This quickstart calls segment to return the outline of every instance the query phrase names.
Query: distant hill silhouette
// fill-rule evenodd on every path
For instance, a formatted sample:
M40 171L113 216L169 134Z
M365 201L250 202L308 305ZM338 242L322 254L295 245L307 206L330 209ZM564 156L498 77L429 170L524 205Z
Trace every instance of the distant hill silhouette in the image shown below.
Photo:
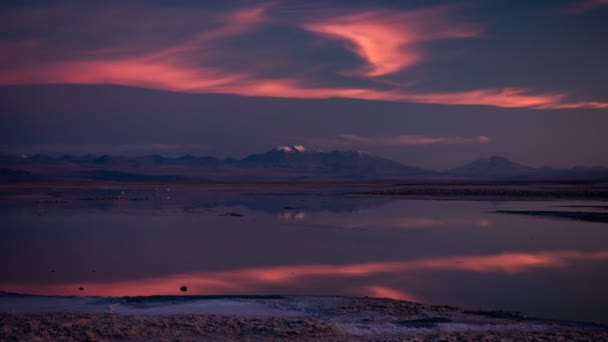
M445 173L457 176L463 176L468 178L485 179L507 178L516 179L529 177L534 170L534 168L516 163L506 158L499 156L490 156L492 157L478 159L462 166L447 170Z
M608 179L608 168L596 167L587 167L579 166L571 168L554 168L550 167L536 168L520 164L500 156L490 156L492 157L478 159L462 166L447 170L444 174L462 177L469 179L485 179L490 180L494 179L515 180L585 180Z
M30 156L22 155L16 156L0 155L0 182L20 182L45 180L87 180L133 182L210 181L275 181L374 180L433 179L455 180L462 179L487 180L596 180L601 179L608 180L608 168L598 167L550 168L552 167L536 168L520 164L500 156L493 156L476 160L464 165L443 171L434 171L412 166L359 151L309 151L300 145L277 146L267 152L252 154L242 159L218 159L213 157L186 155L179 157L165 157L157 154L153 155L133 157L102 155L66 156L56 157L41 154Z

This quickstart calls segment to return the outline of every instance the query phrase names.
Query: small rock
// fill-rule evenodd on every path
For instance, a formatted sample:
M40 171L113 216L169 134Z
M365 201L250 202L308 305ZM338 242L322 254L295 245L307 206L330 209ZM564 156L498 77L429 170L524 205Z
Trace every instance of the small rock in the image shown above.
M182 286L181 288L180 286L180 291L183 292L187 292L188 288L187 286Z
M79 287L79 290L82 291L85 289L83 287Z
M240 217L244 216L243 214L234 212L227 212L220 215L223 216L227 216L236 217Z

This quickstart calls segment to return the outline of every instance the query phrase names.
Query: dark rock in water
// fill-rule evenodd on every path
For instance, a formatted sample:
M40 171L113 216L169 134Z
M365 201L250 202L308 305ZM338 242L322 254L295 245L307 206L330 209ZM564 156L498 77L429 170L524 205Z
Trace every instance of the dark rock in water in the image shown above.
M304 207L296 207L288 206L284 206L283 209L286 210L295 210L304 209Z
M477 311L465 310L464 313L468 314L472 314L482 316L494 318L502 318L514 320L524 320L528 318L522 315L518 312L508 311Z
M236 217L240 217L244 216L243 214L234 212L229 212L221 214L221 216L227 216Z
M183 292L187 292L188 288L187 286L182 286L181 288L180 286L180 291Z
M448 318L440 317L428 317L430 318L425 318L409 320L395 322L395 324L403 326L410 328L435 328L438 323L448 323L452 321Z
M85 289L83 287L79 287L79 290L82 291Z

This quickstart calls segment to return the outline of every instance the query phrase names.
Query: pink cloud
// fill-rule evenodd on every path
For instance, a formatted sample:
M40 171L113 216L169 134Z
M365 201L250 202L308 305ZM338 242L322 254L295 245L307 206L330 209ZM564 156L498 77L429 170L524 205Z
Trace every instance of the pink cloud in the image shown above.
M468 138L460 137L429 137L421 135L406 135L390 136L366 137L349 134L343 134L338 137L346 143L358 143L370 145L420 145L443 144L481 143L486 143L490 141L489 137L481 136Z
M167 15L169 28L183 29L179 14L183 12L187 22L206 23L189 34L174 40L165 38L151 43L146 41L147 35L164 30L140 19L134 25L124 18L126 9L101 10L90 19L96 24L86 29L88 35L95 36L98 22L115 22L107 18L117 17L119 28L136 27L126 33L129 40L85 50L67 50L43 39L25 39L21 41L0 43L0 85L30 84L110 84L195 93L220 93L251 96L314 99L337 98L452 105L479 105L512 108L553 109L592 108L608 108L608 102L596 101L569 101L569 93L545 93L512 87L445 92L421 92L416 90L412 83L382 80L387 87L377 88L370 86L333 86L320 79L311 80L305 72L292 71L286 75L273 77L265 75L265 70L272 70L284 62L280 56L265 55L259 59L237 55L237 61L243 60L238 70L221 65L222 60L234 54L216 46L223 40L247 34L266 24L278 22L304 28L308 31L339 38L367 63L366 68L348 76L354 80L369 79L377 80L377 76L391 74L425 60L426 56L419 43L432 40L476 37L480 29L469 24L457 23L450 19L445 8L398 12L375 10L352 12L346 15L323 15L315 22L287 22L271 15L272 5L263 4L258 6L217 13L190 13L184 9L172 8ZM383 143L399 144L464 143L466 140L436 140L403 136ZM38 10L16 17L44 19L43 11ZM50 10L54 18L70 17L70 10ZM144 13L146 18L163 16L161 9L152 9ZM480 136L475 142L486 142Z
M336 17L328 17L316 22L308 23L301 26L306 30L339 38L346 42L348 47L368 64L366 68L355 73L369 76L378 76L390 74L414 65L423 59L423 53L418 46L420 42L433 40L476 37L481 32L478 28L469 24L449 22L445 7L404 12L386 11L368 11Z
M530 94L524 89L511 88L501 89L489 89L447 93L412 93L402 90L380 90L361 88L309 87L298 80L261 78L253 73L231 73L218 68L206 67L193 67L180 63L179 56L146 57L139 58L111 60L95 60L51 63L44 65L30 66L0 73L0 84L8 85L23 84L109 84L144 87L154 89L196 93L220 93L253 96L314 99L323 98L343 98L436 104L461 105L482 105L511 108L554 109L593 108L608 108L608 102L593 101L573 102L566 101L567 94Z
M468 105L472 104L485 105L491 105L501 107L517 107L540 108L550 108L562 102L566 96L565 94L530 94L526 89L514 88L503 88L501 89L483 89L457 92L413 94L395 94L396 98L423 103L439 103L457 105Z

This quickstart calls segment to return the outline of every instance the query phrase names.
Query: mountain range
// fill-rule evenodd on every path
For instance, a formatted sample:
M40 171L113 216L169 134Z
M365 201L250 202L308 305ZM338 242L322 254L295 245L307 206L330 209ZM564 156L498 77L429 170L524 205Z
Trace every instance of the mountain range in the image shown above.
M472 179L477 180L608 180L608 168L597 167L551 168L550 167L536 168L520 164L499 156L493 156L476 160L465 165L442 171L434 171L412 166L359 151L308 151L302 145L280 146L263 153L253 154L241 159L219 159L214 157L186 155L174 158L155 155L132 157L103 155L97 156L93 155L75 156L67 155L56 157L45 155L0 155L0 180L4 182L63 181L93 180L98 181L147 182L197 181L318 181L341 180L394 180L417 179L460 180Z

